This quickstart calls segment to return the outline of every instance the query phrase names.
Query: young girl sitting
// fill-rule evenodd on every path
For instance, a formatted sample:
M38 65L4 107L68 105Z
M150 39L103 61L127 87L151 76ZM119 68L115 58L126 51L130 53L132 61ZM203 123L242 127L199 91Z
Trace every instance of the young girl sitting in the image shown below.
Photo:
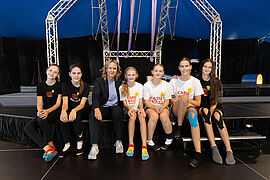
M60 118L61 122L60 123L61 132L65 143L62 153L61 152L60 157L64 157L68 153L70 148L70 144L72 137L71 132L72 132L71 128L75 129L74 130L77 143L76 155L80 155L84 153L82 148L83 144L83 138L82 140L83 133L82 118L88 118L89 110L89 106L88 97L90 88L87 84L82 81L82 73L81 69L79 65L73 64L70 68L69 76L71 77L71 81L64 83L62 87L63 97L63 103L62 110Z
M162 76L164 73L164 69L163 65L159 64L155 64L151 72L153 76L152 80L145 83L144 88L144 97L146 108L146 114L149 119L148 124L148 138L147 143L149 147L156 151L157 151L161 148L161 149L166 150L171 147L173 139L172 129L172 125L169 116L169 112L168 108L169 102L171 98L171 86L165 81L161 80ZM162 147L158 147L154 142L153 140L153 136L156 126L157 123L160 118L161 123L166 134L166 139L165 144L162 145Z
M197 114L198 114L196 107L199 107L201 102L201 95L203 94L203 90L201 86L200 81L196 78L190 75L192 67L190 59L186 58L182 58L179 63L178 68L181 74L176 79L172 79L170 82L173 88L173 97L172 101L173 105L172 109L173 113L178 119L175 135L176 138L180 138L181 134L182 124L185 117L190 121L191 130L192 138L196 153L195 157L189 162L192 167L198 167L201 160L201 153L200 134L200 130L198 122Z
M24 129L28 136L41 147L42 147L45 152L43 157L46 161L50 161L56 156L57 152L54 146L53 141L54 132L56 124L59 123L60 111L62 93L61 92L61 83L57 80L60 73L60 69L58 65L53 64L48 67L46 71L47 76L47 80L37 85L37 117L35 118L26 125ZM40 129L43 135L43 136L39 133L38 129Z
M235 164L235 160L233 154L230 144L228 132L225 124L222 119L223 113L222 103L221 103L220 99L222 96L222 84L218 77L216 77L215 72L215 64L211 59L207 59L202 62L199 75L199 79L201 82L204 92L202 99L201 106L199 110L199 115L202 117L207 134L211 146L212 154L213 161L219 164L223 164L223 161L215 142L215 139L212 127L212 121L218 126L218 130L226 148L226 164L231 165Z
M135 81L138 77L138 75L137 70L133 67L127 67L124 73L125 77L124 81L120 87L119 89L120 95L120 100L123 101L124 107L124 113L126 113L129 117L128 131L129 133L129 145L128 149L126 153L127 156L133 156L134 152L134 142L133 142L135 127L135 122L138 116L138 118L140 123L140 127L142 142L142 159L145 160L149 159L149 155L147 151L146 140L146 134L147 136L146 128L146 124L145 119L146 115L143 108L143 104L142 100L143 96L143 85Z

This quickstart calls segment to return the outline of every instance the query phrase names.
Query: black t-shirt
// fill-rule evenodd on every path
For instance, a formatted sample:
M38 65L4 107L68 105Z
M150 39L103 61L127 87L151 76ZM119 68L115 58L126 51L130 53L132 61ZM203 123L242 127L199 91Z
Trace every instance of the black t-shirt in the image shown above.
M80 87L76 87L70 82L72 81L67 81L69 82L63 83L62 87L63 97L66 96L68 96L68 103L69 109L72 108L74 108L80 104L82 97L86 97L87 99L85 106L89 106L88 97L90 89L89 85L85 83L83 85L83 91L80 95Z
M59 94L62 94L61 89L61 83L57 81L51 86L47 85L46 82L42 82L37 85L37 96L42 96L43 102L43 108L46 109L50 108L56 104L57 100Z
M200 76L199 79L201 83L204 93L201 97L201 107L203 107L210 108L211 104L210 103L210 99L211 91L210 93L211 85L210 80L208 81L204 81ZM216 108L221 109L222 109L222 105L220 102L218 103Z
M209 79L209 81L205 81L200 77L199 79L201 83L204 93L203 95L202 93L201 100L201 107L205 107L209 108L210 106L210 92L211 84Z

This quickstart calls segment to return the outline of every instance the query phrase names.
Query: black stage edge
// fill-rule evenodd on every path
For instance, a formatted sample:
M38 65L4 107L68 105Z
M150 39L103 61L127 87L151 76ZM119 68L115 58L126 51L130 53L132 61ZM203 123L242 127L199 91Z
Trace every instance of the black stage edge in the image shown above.
M223 96L243 96L269 96L270 94L270 84L264 84L260 85L252 84L223 84Z

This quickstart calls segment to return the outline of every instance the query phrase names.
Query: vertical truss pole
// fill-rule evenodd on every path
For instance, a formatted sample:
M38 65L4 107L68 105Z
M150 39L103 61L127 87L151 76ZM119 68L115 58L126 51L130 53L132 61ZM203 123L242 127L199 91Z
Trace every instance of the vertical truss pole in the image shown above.
M156 64L161 63L162 48L164 37L166 26L167 21L169 12L169 8L170 6L171 0L162 0L162 4L161 9L159 23L157 33L155 45L155 62Z
M210 57L216 64L216 73L219 78L221 78L221 54L222 34L222 22L219 14L211 5L207 0L190 0L195 6L205 17L211 24L210 35Z
M57 22L73 5L77 0L60 0L48 13L46 20L45 19L46 25L46 32L47 52L47 58L48 66L52 65L50 64L55 64L59 65L58 46L58 39L57 26Z
M103 63L104 65L106 61L110 56L109 39L108 26L107 17L106 0L98 0L99 6L100 19L101 25L102 40L103 46Z
M211 23L211 31L210 48L210 57L216 64L216 73L219 78L221 77L221 53L222 35L222 22L220 21L213 21L215 22Z
M46 33L47 51L47 65L50 66L51 64L55 64L59 65L58 48L58 38L57 27L57 23L52 16L48 17L47 16L46 23Z

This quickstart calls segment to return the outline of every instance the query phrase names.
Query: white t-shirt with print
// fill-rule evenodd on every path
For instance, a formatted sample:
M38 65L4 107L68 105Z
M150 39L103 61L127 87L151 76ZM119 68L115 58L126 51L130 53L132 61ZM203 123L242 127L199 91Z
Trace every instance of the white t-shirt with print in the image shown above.
M128 97L123 97L122 94L121 88L122 90L122 84L119 88L120 96L120 100L122 101L126 100L126 101L128 105L129 106L137 110L139 109L139 101L142 97L143 99L143 85L137 82L135 82L135 86L131 87L129 87L129 92L130 96Z
M200 81L196 78L192 76L191 77L189 80L185 81L180 80L179 78L175 79L171 79L169 83L172 86L173 90L173 94L175 98L179 97L182 95L188 95L189 97L189 99L194 99L195 96L198 96L203 94L204 92L201 85Z
M163 81L157 86L156 86L151 82L153 81L149 81L144 84L144 98L145 100L149 99L150 103L157 106L161 106L165 101L167 99L171 99L172 91L172 89L169 83L165 81L161 80Z

